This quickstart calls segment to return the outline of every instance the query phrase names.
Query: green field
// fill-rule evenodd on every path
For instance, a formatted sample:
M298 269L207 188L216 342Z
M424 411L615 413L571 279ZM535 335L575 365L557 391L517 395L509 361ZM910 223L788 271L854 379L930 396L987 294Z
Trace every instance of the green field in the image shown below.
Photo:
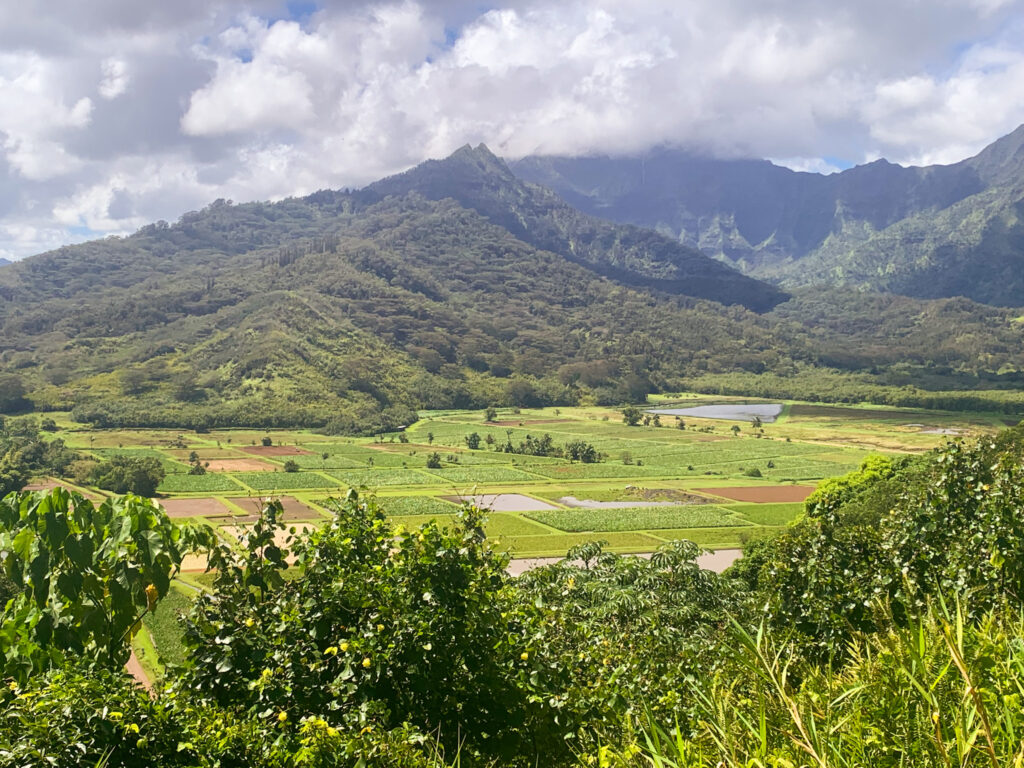
M730 510L751 523L762 526L784 526L797 519L803 513L803 504L797 503L759 504L752 503L729 505L723 508Z
M304 489L329 488L339 487L339 483L321 474L310 472L246 472L233 475L241 482L252 489L260 492Z
M529 518L566 532L611 531L727 527L747 524L744 520L721 508L709 505L693 505L673 507L642 507L607 509L584 509L580 508L525 513Z
M230 475L215 473L209 473L202 475L193 475L183 474L167 475L158 488L158 492L171 494L176 493L214 493L223 491L236 492L243 489Z
M408 442L400 443L397 434L375 439L325 436L306 431L221 430L205 434L167 430L88 430L60 417L59 437L99 459L117 454L158 458L167 473L158 493L224 499L248 493L293 496L299 503L322 507L327 494L342 496L348 488L381 490L377 500L391 521L412 529L432 517L448 521L459 507L439 497L473 490L481 494L515 493L549 501L556 509L528 512L507 511L499 503L489 514L486 532L518 556L559 555L580 541L600 539L618 551L649 551L667 539L688 538L707 548L735 548L752 539L773 534L802 514L802 503L732 503L698 498L702 487L768 488L798 483L805 486L850 471L873 452L918 452L945 442L944 428L966 436L995 431L1003 422L994 414L945 413L874 407L787 403L779 420L757 431L747 422L687 418L685 429L677 429L674 418L664 418L661 427L624 425L619 410L596 407L502 410L499 424L486 423L480 411L427 412L404 432ZM509 441L516 447L529 436L536 440L547 434L556 448L581 439L603 454L600 462L585 464L554 456L535 456L495 450ZM185 474L192 450L205 460L255 458L281 468L288 459L299 465L300 471L218 471L196 476ZM673 506L602 509L564 508L558 499L568 496L599 501L670 501ZM240 449L259 445L268 436L275 446L295 446L304 452L284 455L251 453ZM473 432L494 442L469 451L464 438ZM427 458L437 452L442 468L427 469ZM659 398L658 408L673 405L669 398ZM679 397L680 405L691 405L696 398ZM700 398L724 402L730 398Z

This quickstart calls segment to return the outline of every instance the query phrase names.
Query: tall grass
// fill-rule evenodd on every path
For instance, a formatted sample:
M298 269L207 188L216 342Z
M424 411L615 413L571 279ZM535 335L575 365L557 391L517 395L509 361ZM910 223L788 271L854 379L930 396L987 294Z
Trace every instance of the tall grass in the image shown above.
M879 609L885 628L878 633L853 639L843 664L818 666L801 661L793 646L762 627L751 632L735 623L733 630L736 652L734 662L709 678L691 682L683 693L692 702L688 714L670 725L647 713L629 747L582 762L662 768L755 768L811 766L815 768L995 768L1024 766L1024 619L1016 612L990 613L978 622L965 621L961 608L933 604L923 618L897 623L889 610Z

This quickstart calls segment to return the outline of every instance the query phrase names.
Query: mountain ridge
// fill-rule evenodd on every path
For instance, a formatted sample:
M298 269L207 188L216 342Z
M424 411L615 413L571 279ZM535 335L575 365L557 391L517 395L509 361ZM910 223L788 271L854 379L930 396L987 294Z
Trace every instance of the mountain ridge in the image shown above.
M887 290L932 299L935 285L944 285L943 296L963 295L979 301L1007 305L1019 304L1024 278L1000 279L1024 264L1011 246L1024 232L1008 214L1008 208L1024 199L1024 129L1023 125L970 158L948 165L902 167L882 159L829 175L798 172L761 160L714 160L678 150L658 149L646 156L528 157L510 163L511 169L527 181L546 185L585 212L662 232L757 277L767 279L787 289L816 284ZM967 249L942 216L957 204L971 208L981 230L1001 220L1010 224L1011 231L976 237L977 243ZM982 262L992 252L1002 264L985 280L970 278L971 256ZM940 233L926 253L915 247L916 230L930 228ZM903 223L916 218L929 223L916 227ZM891 259L878 251L888 247Z

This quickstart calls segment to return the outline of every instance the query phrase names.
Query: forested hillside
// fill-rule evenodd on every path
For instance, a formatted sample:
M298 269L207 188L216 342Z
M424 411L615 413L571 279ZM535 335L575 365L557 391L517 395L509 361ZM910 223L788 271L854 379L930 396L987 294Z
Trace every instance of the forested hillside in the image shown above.
M986 148L976 156L949 166L903 167L880 160L827 176L794 172L765 161L708 159L665 148L641 157L529 157L511 164L521 178L548 186L584 212L655 229L758 276L788 287L823 285L863 287L925 298L965 296L977 301L1006 306L1020 306L1024 279L1024 232L1018 220L1024 193L1024 126Z
M326 191L277 203L216 203L171 225L157 222L132 235L71 246L24 260L0 272L0 343L4 372L0 379L0 410L73 410L76 418L101 425L206 427L219 425L314 426L341 432L373 432L412 422L418 408L634 402L652 391L677 391L693 380L769 371L796 383L797 397L858 399L835 382L856 373L865 382L884 387L912 384L936 391L1015 388L1024 365L1024 329L1013 313L961 301L926 302L839 292L802 291L786 301L778 291L653 233L603 223L572 210L545 190L518 182L486 148L462 149L446 161L433 162L360 191ZM1021 408L1001 396L986 406Z

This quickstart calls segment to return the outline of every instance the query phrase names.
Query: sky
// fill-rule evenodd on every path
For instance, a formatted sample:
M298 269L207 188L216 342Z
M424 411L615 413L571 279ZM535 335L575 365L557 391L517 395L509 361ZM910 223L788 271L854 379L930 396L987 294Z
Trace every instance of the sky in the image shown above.
M829 172L882 157L903 164L951 163L967 157L1024 122L1024 0L574 0L481 3L452 0L394 2L177 0L157 3L128 0L12 0L0 4L0 257L15 259L85 239L131 232L149 222L175 219L216 199L273 200L326 188L357 187L468 143L483 143L509 159L531 154L633 154L666 144L721 157L765 157L798 170Z

